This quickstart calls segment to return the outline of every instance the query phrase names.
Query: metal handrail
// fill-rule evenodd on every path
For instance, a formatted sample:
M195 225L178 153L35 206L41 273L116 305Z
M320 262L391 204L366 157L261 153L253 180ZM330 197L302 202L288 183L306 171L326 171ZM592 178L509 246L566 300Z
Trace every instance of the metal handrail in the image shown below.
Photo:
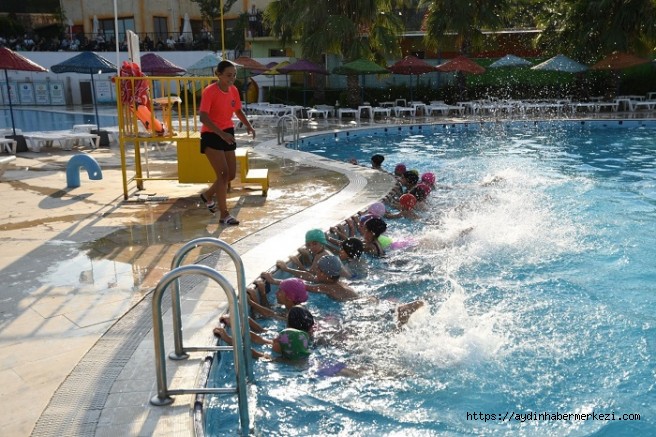
M277 141L279 145L284 143L285 141L286 122L289 121L290 126L292 130L292 144L295 148L300 137L300 126L298 118L292 114L288 114L279 118L277 122L277 132L278 136Z
M224 251L230 256L236 267L239 308L239 322L241 326L242 343L246 351L250 351L251 347L250 329L248 318L249 310L248 295L246 291L245 269L241 258L233 248L222 240L211 237L201 237L188 242L179 249L174 256L171 263L171 270L178 268L191 250L200 246L213 246ZM179 281L175 281L171 294L172 302L173 330L175 351L168 355L170 359L179 360L189 358L187 352L199 351L197 347L184 347L183 340L180 301L180 292ZM247 352L245 362L248 381L253 383L253 366L251 354Z
M225 277L215 270L209 267L201 265L185 265L177 268L165 274L159 282L153 294L152 310L154 343L156 362L157 384L158 388L157 395L150 399L151 404L157 406L169 405L173 402L171 395L204 393L209 394L237 393L239 406L241 435L245 436L249 435L250 427L248 411L248 402L246 390L246 378L244 366L245 357L250 355L250 350L243 349L241 326L239 322L238 303L237 296L234 289ZM163 294L170 284L182 276L188 274L197 274L205 276L213 280L222 287L227 296L230 312L230 320L233 331L233 343L232 347L220 346L209 346L201 350L211 351L223 351L232 350L236 377L236 387L213 388L201 387L169 390L167 383L162 314L162 300Z

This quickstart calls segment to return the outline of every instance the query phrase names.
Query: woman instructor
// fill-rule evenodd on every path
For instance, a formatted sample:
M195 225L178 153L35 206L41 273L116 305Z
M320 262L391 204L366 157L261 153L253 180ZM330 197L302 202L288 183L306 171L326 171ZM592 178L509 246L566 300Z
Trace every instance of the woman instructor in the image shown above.
M216 174L216 179L209 189L199 196L211 213L215 213L218 207L220 214L219 223L230 225L238 225L239 221L230 214L227 207L227 191L230 181L234 179L236 174L236 160L235 156L236 144L234 136L234 124L232 120L233 113L245 125L247 130L255 139L255 132L252 126L241 109L241 102L238 89L234 85L236 77L236 67L232 62L224 60L218 63L216 71L218 81L207 86L203 91L199 110L201 124L201 153L205 154Z

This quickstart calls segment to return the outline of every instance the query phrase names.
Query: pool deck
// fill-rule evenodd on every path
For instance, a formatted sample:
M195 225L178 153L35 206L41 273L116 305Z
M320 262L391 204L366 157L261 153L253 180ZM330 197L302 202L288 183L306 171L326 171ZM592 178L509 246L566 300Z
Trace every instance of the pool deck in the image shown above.
M171 406L153 407L148 401L157 393L151 310L153 282L143 291L109 284L101 291L81 285L73 287L40 280L52 273L48 266L82 251L79 246L105 237L131 219L153 221L165 216L171 204L180 202L200 215L197 197L203 186L170 182L146 182L146 192L165 193L168 200L158 205L145 199L123 202L117 147L88 151L103 167L103 181L89 181L83 174L81 187L67 190L63 168L74 152L20 153L0 179L0 192L5 202L0 227L0 258L3 286L0 344L2 351L0 410L4 412L1 423L4 435L19 436L92 436L193 436L193 395L178 395ZM263 199L236 186L230 202L238 210L242 226L217 231L216 219L207 214L208 226L238 252L244 262L247 283L301 246L305 232L311 227L326 229L384 196L393 185L393 178L385 173L360 166L313 157L275 145L273 130L259 129L255 154L272 159L288 158L302 162L300 178L309 166L345 176L349 183L325 194L320 202L307 200L301 205L273 215L264 207L248 207L242 199ZM207 280L185 280L181 291L185 345L207 345L215 343L210 329L228 306L221 289ZM167 373L171 388L192 387L198 378L204 353L194 353L189 360L175 362L167 359ZM444 122L444 118L410 119L338 124L337 120L303 123L302 133L357 127L414 122ZM216 269L236 285L235 270L227 257L208 252L200 262ZM166 253L152 253L152 269L161 275L168 270L173 247ZM163 317L167 352L172 350L171 314L168 310ZM265 204L276 204L271 192ZM630 117L614 112L612 118Z

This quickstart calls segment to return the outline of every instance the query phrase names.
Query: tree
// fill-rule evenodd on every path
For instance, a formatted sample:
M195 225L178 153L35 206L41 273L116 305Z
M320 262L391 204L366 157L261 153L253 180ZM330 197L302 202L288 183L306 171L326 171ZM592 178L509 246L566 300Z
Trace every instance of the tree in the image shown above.
M584 62L592 62L614 51L621 51L642 54L651 53L655 43L656 29L654 25L656 18L656 5L653 0L562 0L553 4L546 14L542 23L544 30L538 41L541 47L553 52L558 51L569 54Z
M427 46L438 50L446 48L455 49L463 54L467 54L473 48L480 47L483 41L483 29L490 30L501 28L505 22L504 18L507 14L508 8L508 0L422 0L419 5L427 10L424 22L425 42ZM452 43L454 47L447 47Z
M406 2L396 0L278 0L270 3L264 14L265 25L270 29L272 34L279 38L283 47L290 45L292 41L300 41L303 57L320 63L324 54L332 54L341 55L346 63L364 56L382 63L387 57L400 55L399 38L403 30L402 22L392 7L401 6ZM349 84L349 97L353 99L350 103L357 102L359 94L357 76L349 76L347 80Z
M221 13L218 5L223 4L223 14L228 13L236 1L237 0L191 0L198 4L205 24L213 31L215 22L220 19ZM218 38L214 35L215 44L220 42L220 35Z

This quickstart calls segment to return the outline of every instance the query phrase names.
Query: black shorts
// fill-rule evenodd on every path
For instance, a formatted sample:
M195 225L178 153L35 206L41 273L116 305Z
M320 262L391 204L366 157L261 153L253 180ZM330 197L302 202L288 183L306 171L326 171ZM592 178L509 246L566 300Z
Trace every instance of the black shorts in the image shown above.
M216 150L225 151L235 151L237 147L235 143L229 144L225 141L218 135L213 132L202 132L201 134L200 149L201 153L205 154L205 149L209 147ZM234 128L224 129L224 132L228 133L234 136Z

